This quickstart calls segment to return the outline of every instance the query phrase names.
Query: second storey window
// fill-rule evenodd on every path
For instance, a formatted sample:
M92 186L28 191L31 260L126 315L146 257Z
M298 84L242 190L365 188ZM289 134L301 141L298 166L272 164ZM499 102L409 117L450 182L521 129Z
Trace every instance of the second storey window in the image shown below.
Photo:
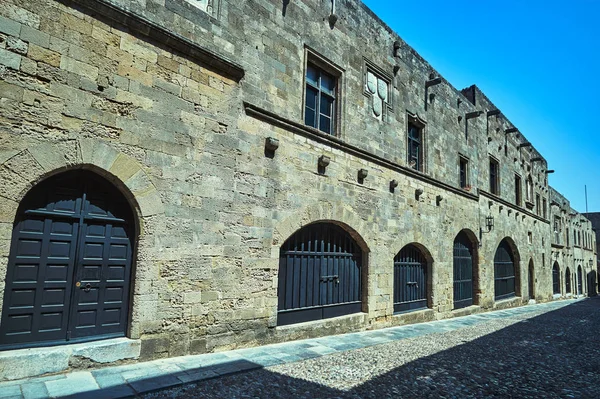
M515 203L518 207L522 205L522 188L521 177L517 175L515 175Z
M419 171L423 171L423 147L422 132L422 128L415 124L408 122L408 163L410 167L414 169Z
M538 194L536 194L536 214L539 216L541 216L541 208L540 195Z
M468 161L465 157L459 156L459 183L461 188L466 188L469 186L468 165Z
M308 63L306 73L305 121L306 125L316 128L321 131L328 134L335 134L335 121L337 81L336 77L328 73L312 63Z
M490 181L489 183L490 187L490 191L492 194L499 195L499 166L498 161L492 158L490 158L489 167L489 175Z

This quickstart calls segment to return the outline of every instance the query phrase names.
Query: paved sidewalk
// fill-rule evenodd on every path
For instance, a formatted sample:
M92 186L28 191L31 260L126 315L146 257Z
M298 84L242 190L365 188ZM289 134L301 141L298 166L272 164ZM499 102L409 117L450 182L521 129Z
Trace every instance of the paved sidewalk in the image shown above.
M284 343L219 353L181 357L103 368L90 371L78 371L64 374L0 383L0 398L45 398L49 397L114 398L129 397L156 390L218 377L244 371L320 357L328 354L347 351L434 333L452 331L493 320L540 311L552 311L572 304L578 300L565 300L542 304L532 305L432 322L319 338Z

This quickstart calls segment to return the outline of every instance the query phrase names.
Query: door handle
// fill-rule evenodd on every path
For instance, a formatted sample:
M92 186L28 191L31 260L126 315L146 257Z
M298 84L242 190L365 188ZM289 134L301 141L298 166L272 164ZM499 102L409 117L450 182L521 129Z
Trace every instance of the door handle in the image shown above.
M89 292L91 290L92 286L90 283L86 283L82 288L82 286L81 282L77 282L76 285L76 287L80 288L85 292Z

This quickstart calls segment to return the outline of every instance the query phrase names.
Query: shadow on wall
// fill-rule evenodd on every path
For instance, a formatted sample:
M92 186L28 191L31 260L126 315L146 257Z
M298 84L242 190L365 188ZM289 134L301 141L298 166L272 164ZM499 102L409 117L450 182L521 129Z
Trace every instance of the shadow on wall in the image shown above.
M211 377L256 369L251 373L229 375L216 380L206 380L167 391L147 394L147 398L187 397L192 398L234 398L243 393L243 397L336 398L430 398L451 397L487 398L530 397L561 398L566 397L597 398L598 388L594 381L600 380L600 348L595 337L600 326L600 298L581 300L566 307L520 322L477 339L408 363L391 370L349 390L340 390L319 384L271 372L252 362L243 360L213 367L208 366L158 377L139 380L129 384L136 389L164 386L165 382L173 386L187 380ZM110 397L131 387L125 384L89 393L96 397ZM335 380L335 370L322 370L324 380ZM340 363L340 367L353 367L351 363ZM383 371L384 365L374 365ZM85 393L73 397L87 397ZM307 354L307 358L316 356Z

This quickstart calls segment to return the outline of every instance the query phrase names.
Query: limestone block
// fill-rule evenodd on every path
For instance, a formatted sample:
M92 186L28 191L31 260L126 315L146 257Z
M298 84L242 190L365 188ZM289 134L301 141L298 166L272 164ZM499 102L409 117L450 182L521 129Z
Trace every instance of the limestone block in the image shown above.
M141 344L141 340L134 340L127 338L118 338L120 339L107 340L75 345L72 348L71 358L79 358L88 359L95 363L110 363L127 359L136 359L140 357Z
M21 63L21 55L12 52L4 49L0 48L0 64L12 69L19 70Z
M32 43L29 46L27 54L29 58L38 61L43 62L56 67L59 67L61 62L61 57L60 53L44 48Z
M0 381L20 379L35 376L51 373L56 373L65 370L69 367L69 351L65 348L59 348L54 349L42 348L26 349L0 352Z
M140 165L135 159L128 156L124 154L120 153L117 157L114 162L108 170L122 181L126 181L137 173L140 169Z
M88 164L92 164L108 171L116 160L119 154L119 152L107 144L95 139L79 139L79 146L81 153L82 162Z
M77 152L76 145L54 145L50 143L45 143L30 148L28 150L35 159L42 167L45 171L51 171L69 166L77 161Z
M140 43L134 36L127 36L121 37L120 48L136 57L146 60L152 63L157 63L158 59L158 55L156 51L143 45L137 44Z
M50 38L49 34L36 29L26 25L21 27L20 38L25 41L29 43L33 43L45 48L49 47Z
M17 37L20 35L21 25L20 23L0 15L0 32L3 33Z
M63 54L60 61L60 68L69 72L79 75L84 76L91 80L96 80L98 77L99 71L97 67L78 61Z

